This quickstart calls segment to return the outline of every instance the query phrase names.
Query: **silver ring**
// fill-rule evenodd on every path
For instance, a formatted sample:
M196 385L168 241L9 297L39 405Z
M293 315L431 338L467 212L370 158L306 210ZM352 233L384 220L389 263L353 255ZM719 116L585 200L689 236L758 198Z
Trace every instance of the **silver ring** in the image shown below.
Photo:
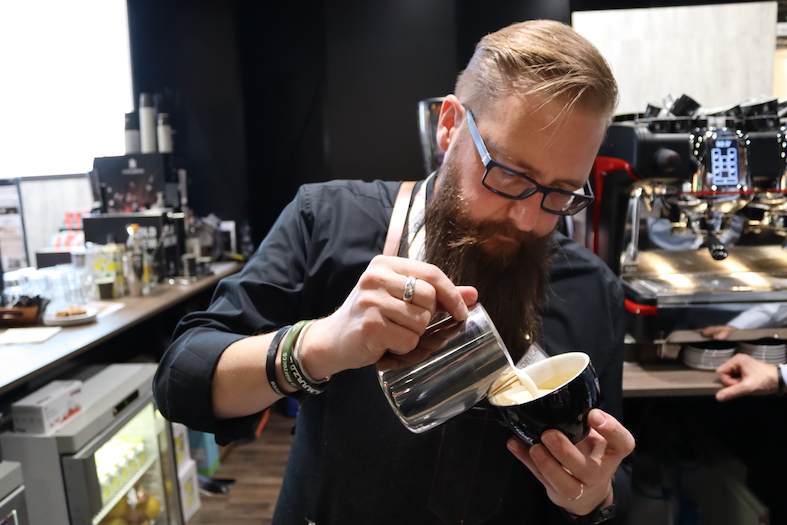
M414 291L417 278L413 276L408 276L404 288L404 292L402 298L404 302L409 303L412 301L414 295Z
M575 501L579 499L583 496L584 492L584 483L580 482L580 491L579 495L573 498L568 498L569 501Z

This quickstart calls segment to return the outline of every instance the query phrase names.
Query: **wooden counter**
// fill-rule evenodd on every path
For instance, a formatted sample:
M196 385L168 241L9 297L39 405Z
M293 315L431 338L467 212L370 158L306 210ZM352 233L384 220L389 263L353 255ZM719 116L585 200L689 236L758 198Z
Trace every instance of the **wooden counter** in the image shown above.
M680 362L663 361L651 363L639 363L625 362L623 372L623 394L624 398L647 397L707 396L712 396L723 386L714 371L699 370L690 368Z
M237 272L242 268L242 264L230 262L213 264L214 275L203 277L188 284L159 284L151 297L129 297L105 302L122 303L122 308L100 318L94 323L64 328L44 343L21 345L0 345L0 396L99 345L121 335L129 329L182 303L202 292L210 289L222 278ZM653 363L624 363L623 378L623 395L627 398L649 397L712 396L722 386L714 372L690 369L678 361L662 361Z
M124 297L120 299L101 302L123 303L123 307L105 316L99 318L96 322L77 326L63 327L61 331L46 341L38 344L12 345L0 345L0 395L91 349L92 348L121 334L130 328L165 311L214 286L222 278L237 272L242 268L242 264L233 262L225 262L212 264L213 275L202 277L187 284L172 284L162 283L155 288L153 294L148 297Z

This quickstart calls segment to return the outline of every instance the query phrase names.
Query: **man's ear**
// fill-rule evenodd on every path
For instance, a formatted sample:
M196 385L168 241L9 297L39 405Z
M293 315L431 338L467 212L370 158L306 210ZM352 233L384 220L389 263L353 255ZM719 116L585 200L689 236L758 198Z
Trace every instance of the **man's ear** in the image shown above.
M438 122L436 139L438 147L446 153L457 131L459 125L464 118L464 108L455 95L447 95L442 104Z

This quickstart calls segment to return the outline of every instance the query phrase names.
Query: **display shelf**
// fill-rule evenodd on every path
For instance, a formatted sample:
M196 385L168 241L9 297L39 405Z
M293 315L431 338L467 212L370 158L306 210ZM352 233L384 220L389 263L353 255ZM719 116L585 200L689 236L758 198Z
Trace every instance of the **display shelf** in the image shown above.
M138 469L137 469L121 487L110 496L106 503L93 519L93 525L98 525L124 496L125 497L134 486L144 475L152 467L156 464L158 458L154 456L150 458Z
M623 397L666 397L689 396L713 396L723 386L714 371L692 369L680 362L674 361L663 361L650 363L641 363L625 362L623 369Z

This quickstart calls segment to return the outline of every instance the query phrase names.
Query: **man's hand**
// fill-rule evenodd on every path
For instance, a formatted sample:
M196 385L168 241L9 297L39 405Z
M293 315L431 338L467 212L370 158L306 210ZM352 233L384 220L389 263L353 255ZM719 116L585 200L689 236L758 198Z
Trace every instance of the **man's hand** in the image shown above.
M747 354L735 354L735 355L719 367L716 372L724 386L716 394L716 400L725 401L744 395L762 395L775 394L778 390L778 367L758 360Z
M439 310L446 311L459 321L468 317L468 305L474 304L478 298L477 289L467 286L455 286L437 266L418 261L381 255L373 259L342 306L331 315L314 323L305 335L302 350L302 361L310 377L324 377L345 369L358 368L375 363L387 353L403 355L413 350L435 314ZM416 278L411 300L407 301L403 296L409 276Z
M732 332L737 329L733 327L725 325L719 325L715 326L709 326L705 328L698 330L700 334L706 337L710 337L716 340L723 340L727 339Z
M551 501L572 514L581 516L589 513L602 504L610 505L613 501L612 477L620 464L634 449L635 441L630 432L612 416L598 409L594 409L587 415L592 431L583 441L575 445L559 430L547 430L542 436L542 444L529 447L513 437L508 442L508 447L515 456L527 466L544 486Z

